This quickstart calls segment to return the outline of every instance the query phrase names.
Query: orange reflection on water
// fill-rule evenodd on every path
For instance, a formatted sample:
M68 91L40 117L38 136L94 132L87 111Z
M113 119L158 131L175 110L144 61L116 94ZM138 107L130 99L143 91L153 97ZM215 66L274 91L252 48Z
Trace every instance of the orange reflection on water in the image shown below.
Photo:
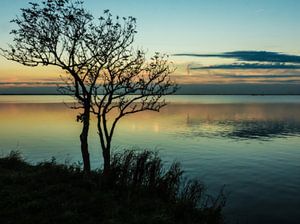
M272 123L285 122L300 124L300 104L199 104L188 104L172 103L162 109L160 113L147 111L128 116L122 119L117 127L118 136L125 134L138 134L144 136L150 134L154 134L174 132L187 132L191 129L196 129L208 133L217 133L225 131L229 132L235 129L236 124L241 125L253 123L272 125ZM81 124L75 121L78 111L67 108L64 104L60 103L1 103L0 106L0 120L1 126L0 135L2 136L27 134L36 136L41 135L73 135L78 136L81 128ZM91 132L96 133L94 117L91 122Z

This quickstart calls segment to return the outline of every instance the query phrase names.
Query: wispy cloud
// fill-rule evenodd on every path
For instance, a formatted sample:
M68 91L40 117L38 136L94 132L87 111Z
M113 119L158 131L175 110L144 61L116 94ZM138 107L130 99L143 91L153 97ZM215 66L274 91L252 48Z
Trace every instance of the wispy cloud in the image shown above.
M300 69L300 65L290 64L272 63L266 63L268 64L262 63L234 63L232 64L224 64L208 66L202 66L190 67L191 70L212 69Z
M286 54L278 52L260 51L234 51L232 52L226 52L214 54L204 54L182 53L172 55L174 56L179 56L200 57L213 57L226 58L235 59L239 61L252 62L259 62L280 63L293 63L300 64L300 56L296 55Z
M221 74L215 74L216 77L229 78L238 78L255 79L259 78L270 79L287 78L300 78L300 75L300 74L286 74L262 75L239 75ZM299 80L296 81L300 81L300 79Z
M261 8L260 8L256 10L255 9L255 14L260 14L265 12L265 9Z

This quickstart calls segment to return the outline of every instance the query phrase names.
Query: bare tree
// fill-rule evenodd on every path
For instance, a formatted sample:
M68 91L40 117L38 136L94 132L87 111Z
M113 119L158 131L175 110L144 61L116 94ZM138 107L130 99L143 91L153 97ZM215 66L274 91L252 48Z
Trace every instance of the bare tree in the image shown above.
M141 51L135 51L130 47L121 46L113 57L109 58L108 62L105 69L98 84L94 86L94 98L92 110L97 117L97 125L104 161L104 173L108 173L110 169L110 155L112 138L117 124L120 119L127 115L136 113L148 110L157 112L166 105L164 98L165 95L173 94L177 89L177 85L171 81L169 74L174 71L166 56L156 53L148 62L145 57L145 52Z
M31 3L29 7L21 10L21 15L12 21L17 27L10 32L13 36L13 42L7 50L1 49L2 55L8 59L22 64L28 66L50 65L62 68L67 73L62 77L66 85L60 87L61 92L74 96L77 101L73 108L82 110L77 117L77 121L82 121L82 130L80 136L82 157L85 171L90 172L90 159L88 147L88 137L90 121L90 113L94 90L103 69L107 64L118 53L120 48L127 48L133 41L133 33L135 33L135 19L131 17L113 20L112 16L108 10L104 10L104 16L96 20L88 11L84 9L82 1L62 0L45 0L41 4Z

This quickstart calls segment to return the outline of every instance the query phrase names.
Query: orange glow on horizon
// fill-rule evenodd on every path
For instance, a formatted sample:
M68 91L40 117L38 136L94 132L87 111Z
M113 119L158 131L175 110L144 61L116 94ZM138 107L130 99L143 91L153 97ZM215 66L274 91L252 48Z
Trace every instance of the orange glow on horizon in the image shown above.
M268 83L268 81L281 82L285 82L291 80L291 79L300 83L300 77L295 77L300 73L299 69L290 70L278 69L274 70L258 69L222 69L198 70L189 68L189 64L193 63L195 62L188 62L177 61L173 64L177 68L173 74L171 74L171 78L179 84L221 84L244 83ZM54 86L61 82L60 76L65 74L61 68L53 66L44 66L30 67L0 58L0 79L1 87L29 87ZM289 74L296 75L293 77L276 77L273 75L291 75ZM267 74L273 76L272 78L266 78ZM215 63L216 61L211 60L210 63ZM245 76L250 76L252 75L255 77L242 77ZM197 67L197 63L193 65Z
M30 82L30 81L34 82L55 81L59 81L59 75L64 74L64 72L60 68L52 66L41 66L33 67L25 66L16 62L9 61L4 58L0 58L0 82Z

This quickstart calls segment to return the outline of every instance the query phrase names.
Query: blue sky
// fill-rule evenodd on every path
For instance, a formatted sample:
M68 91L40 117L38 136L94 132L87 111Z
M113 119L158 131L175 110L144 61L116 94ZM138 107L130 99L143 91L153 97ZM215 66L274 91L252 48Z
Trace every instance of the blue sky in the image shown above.
M113 14L123 16L131 15L138 19L138 32L136 44L150 51L163 51L169 53L203 53L218 52L238 50L260 50L277 51L296 54L300 53L300 31L299 27L300 19L300 0L154 0L150 1L144 0L86 0L85 4L90 11L96 15L101 15L104 9L110 9ZM27 5L27 0L1 0L1 7L0 11L1 21L1 42L7 39L9 28L8 21L18 13L20 8Z
M154 50L165 51L169 53L176 53L184 51L193 52L213 52L237 50L258 50L283 51L287 53L300 53L300 31L299 27L300 19L300 1L296 0L189 0L155 0L149 1L141 0L137 1L115 0L106 1L92 0L86 0L87 6L97 12L101 13L103 8L111 9L112 13L123 15L132 15L138 19L138 43L150 50ZM299 45L299 49L294 48Z
M104 9L110 9L113 15L126 16L132 16L137 18L137 33L135 45L146 50L151 54L157 51L169 54L187 54L191 56L179 57L170 57L178 67L174 76L181 82L186 83L221 83L256 82L261 82L265 79L255 79L261 74L263 78L267 75L274 76L279 75L274 82L279 83L286 83L286 79L279 78L284 76L299 77L292 80L300 84L300 69L291 69L285 70L277 68L293 67L298 68L300 64L284 66L276 66L276 70L268 69L248 69L254 66L249 65L247 61L241 62L246 64L237 64L236 58L212 57L194 57L193 54L220 54L228 52L245 51L263 51L288 54L289 55L300 55L300 0L151 0L85 0L85 5L96 17L101 15ZM26 0L1 0L0 17L0 47L5 47L9 40L9 32L12 27L8 22L19 13L19 9L28 5ZM23 81L33 81L26 78L26 74L34 73L32 69L24 68L11 62L7 62L1 57L0 62L0 83L10 80L14 82ZM241 69L228 70L196 69L190 72L186 68L195 67L215 68L216 63L225 68L232 67ZM255 65L256 68L268 68L273 65ZM35 73L40 73L45 70L36 70ZM227 80L219 78L228 75ZM274 79L267 78L268 83ZM252 79L245 78L254 75ZM51 70L54 75L57 71ZM31 0L35 3L41 1ZM238 79L231 78L236 75ZM187 78L187 74L193 76Z

